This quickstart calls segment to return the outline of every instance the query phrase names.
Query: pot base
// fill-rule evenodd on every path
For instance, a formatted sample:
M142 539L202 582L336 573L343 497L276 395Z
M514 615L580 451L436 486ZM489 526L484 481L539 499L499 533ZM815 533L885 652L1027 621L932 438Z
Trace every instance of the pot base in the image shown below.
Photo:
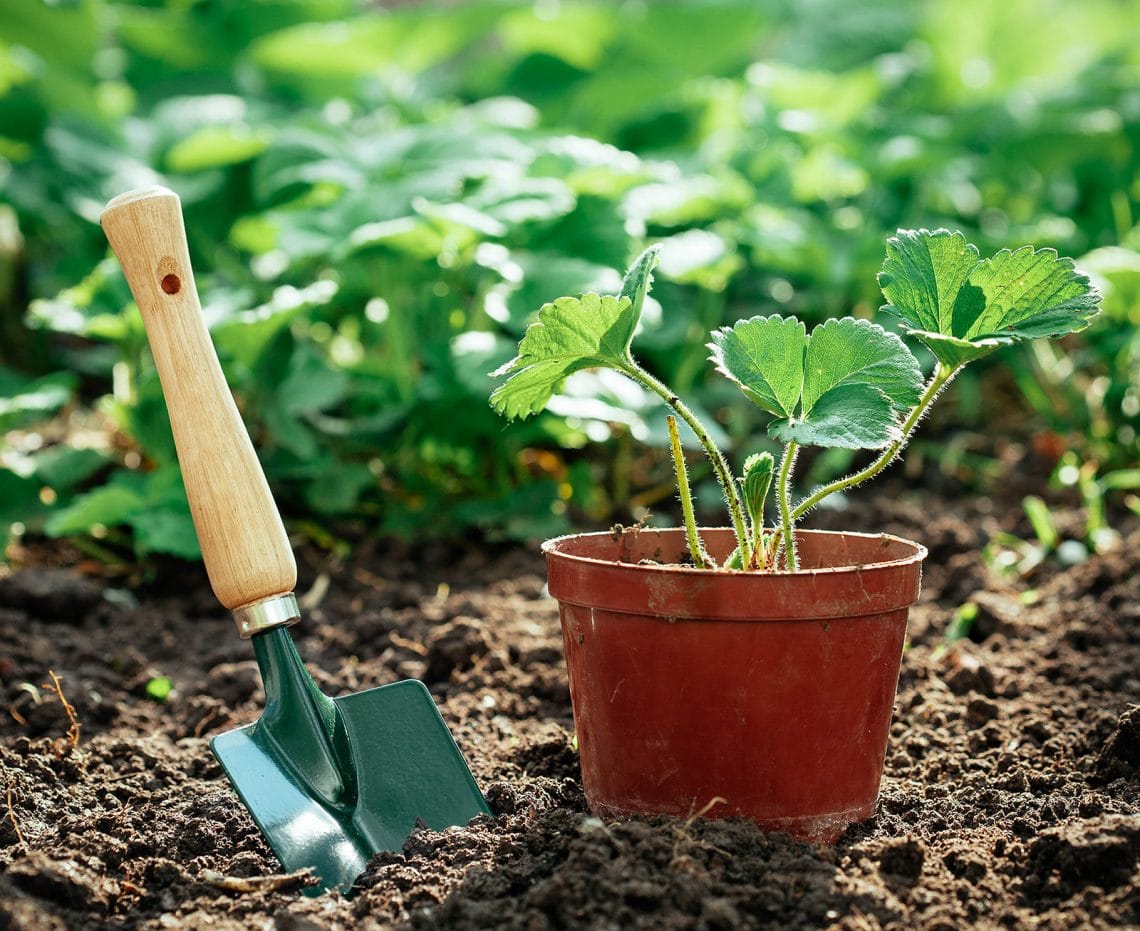
M727 807L719 797L715 797L700 808L692 807L669 811L660 810L655 806L636 808L623 808L592 798L587 792L587 804L593 814L602 817L614 818L634 816L643 817L665 814L684 819L695 817L714 819L744 817L754 821L766 832L782 832L803 841L831 844L836 841L853 825L873 817L877 806L877 800L870 803L839 811L806 816L761 818L744 811L733 810Z

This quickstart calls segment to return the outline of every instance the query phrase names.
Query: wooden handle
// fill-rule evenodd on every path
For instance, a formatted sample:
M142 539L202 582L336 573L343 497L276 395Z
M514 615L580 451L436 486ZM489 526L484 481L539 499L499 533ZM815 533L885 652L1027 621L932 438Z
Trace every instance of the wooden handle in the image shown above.
M211 586L220 602L230 610L292 591L296 583L296 566L289 542L259 462L231 395L204 322L192 272L179 197L161 186L132 190L109 201L101 216L101 224L118 259L141 312L167 404L182 474Z

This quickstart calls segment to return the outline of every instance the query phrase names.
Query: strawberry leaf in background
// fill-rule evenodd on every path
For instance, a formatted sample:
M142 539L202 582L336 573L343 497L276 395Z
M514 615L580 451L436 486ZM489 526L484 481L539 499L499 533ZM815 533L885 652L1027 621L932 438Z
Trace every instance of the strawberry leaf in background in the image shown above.
M68 372L58 372L36 379L30 379L5 369L0 369L0 430L7 431L37 420L43 419L61 409L73 396L77 381L74 375Z
M884 309L899 315L905 329L923 341L944 366L954 368L984 356L1003 344L1041 337L1055 337L1084 329L1098 309L1099 295L1086 276L1076 270L1071 259L1059 257L1053 249L1036 250L1030 246L1000 252L984 261L961 233L941 230L901 230L887 242L887 255L879 275L880 288L889 303Z

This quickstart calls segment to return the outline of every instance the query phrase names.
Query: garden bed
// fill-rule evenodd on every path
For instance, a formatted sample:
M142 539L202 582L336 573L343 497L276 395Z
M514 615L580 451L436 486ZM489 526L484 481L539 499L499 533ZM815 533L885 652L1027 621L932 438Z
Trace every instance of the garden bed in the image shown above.
M1116 927L1140 924L1140 533L1133 526L1114 550L1069 569L1043 569L1032 581L1036 600L984 568L978 553L990 533L1014 523L986 498L932 507L893 488L862 512L816 515L809 526L871 527L919 539L930 548L923 595L912 614L878 815L829 847L802 844L742 822L664 819L604 821L589 816L581 793L556 606L544 593L544 569L536 550L361 545L346 566L301 557L306 619L295 629L301 653L328 694L351 692L412 675L428 683L496 814L464 828L414 832L402 851L376 857L353 897L301 895L304 876L284 876L207 748L209 736L253 719L260 711L260 679L249 648L211 596L203 575L175 565L141 588L35 562L0 580L0 773L0 927L34 929L86 927L340 929L385 927L460 928ZM971 600L979 609L969 637L947 648L943 633L956 608ZM80 733L74 746L60 692L74 707ZM160 702L164 676L174 687Z

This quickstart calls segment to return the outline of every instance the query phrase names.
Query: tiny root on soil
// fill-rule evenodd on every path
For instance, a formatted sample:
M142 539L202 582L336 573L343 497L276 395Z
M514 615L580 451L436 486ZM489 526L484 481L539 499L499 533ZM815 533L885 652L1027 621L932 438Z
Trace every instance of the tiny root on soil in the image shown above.
M69 727L67 732L66 741L62 739L55 742L55 751L57 756L61 757L68 754L78 746L81 728L73 707L64 695L59 678L52 669L48 673L52 683L43 683L42 688L52 690L58 697L69 721Z

